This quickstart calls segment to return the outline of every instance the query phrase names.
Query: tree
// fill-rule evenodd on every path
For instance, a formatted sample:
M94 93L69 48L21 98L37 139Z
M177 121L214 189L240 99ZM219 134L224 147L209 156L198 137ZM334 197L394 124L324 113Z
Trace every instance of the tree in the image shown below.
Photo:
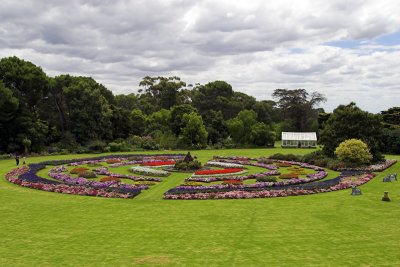
M336 147L345 140L354 138L359 139L366 143L370 149L374 161L378 161L382 159L383 141L382 121L380 116L369 113L358 108L353 102L348 105L341 105L335 109L329 118L325 123L325 127L320 132L320 138L319 142L323 145L323 153L328 156L333 156Z
M16 115L19 105L19 100L14 96L12 91L4 85L2 81L0 79L0 123L5 123L11 121Z
M400 128L397 128L393 129L385 129L384 132L384 150L386 153L399 154L400 154Z
M282 109L283 119L291 119L297 131L308 131L312 125L313 121L317 119L318 112L315 108L321 103L326 101L326 98L321 94L317 92L314 92L310 94L304 89L297 89L293 90L283 89L276 89L273 94L274 98L278 99L277 103L279 108Z
M227 123L229 132L231 136L235 143L240 144L251 144L252 139L251 141L250 135L251 133L250 129L251 129L253 125L257 123L257 114L252 110L243 110L239 112L239 113L235 118L228 121Z
M393 107L385 111L383 111L381 112L383 121L385 128L387 128L391 129L400 128L400 107Z
M184 125L181 132L181 138L184 144L192 148L204 148L207 144L207 136L208 134L203 123L201 116L195 112L191 112L191 113L183 115L183 119Z
M23 147L24 145L25 154L28 154L28 150L30 147L32 143L31 140L27 139L29 138L24 138L22 141Z
M273 101L267 101L263 100L265 101L258 101L251 107L252 111L253 109L257 114L258 121L262 122L268 125L272 123L273 119L272 120L273 109L275 105L275 102Z
M339 144L335 151L335 155L337 156L339 160L352 166L355 166L369 163L372 159L372 155L369 150L367 145L362 141L358 139L348 139Z
M186 83L180 80L180 78L175 76L166 78L167 77L153 77L147 76L138 84L143 87L144 87L145 93L151 96L155 100L155 104L160 108L168 109L178 104L179 96L179 92L182 88L186 86Z
M93 83L93 79L84 77L73 77L63 88L63 96L65 103L68 130L75 135L78 142L81 143L86 143L92 140L110 140L112 137L111 119L112 115L112 111L109 103L102 90L102 86L96 83Z
M2 58L0 61L0 80L2 80L6 87L12 90L14 95L19 99L21 104L24 104L26 108L30 109L32 112L36 112L36 108L39 103L47 93L48 85L48 80L46 75L41 68L28 61L26 61L14 56L15 57Z
M131 119L133 127L132 131L131 133L135 135L143 136L145 132L147 118L146 117L140 109L136 109L131 112Z
M200 85L196 87L192 90L192 103L194 107L198 109L199 113L203 116L206 112L210 110L221 111L224 119L227 120L235 117L241 110L246 109L250 109L256 103L255 98L240 92L234 92L231 85L223 81L214 81L204 85Z
M197 114L197 110L195 108L188 104L182 104L184 105L179 105L172 107L171 112L171 128L172 130L176 135L177 136L181 133L182 129L185 125L185 121L183 120L183 116L186 114L191 114L189 113L196 112Z
M223 118L222 112L220 111L210 110L204 114L203 117L204 122L206 129L208 133L208 143L210 143L215 144L220 142L221 143L227 136L228 138L228 130L226 122Z
M275 134L266 124L262 122L258 122L251 127L250 136L250 142L255 145L258 146L263 146L272 147L274 146L275 138Z

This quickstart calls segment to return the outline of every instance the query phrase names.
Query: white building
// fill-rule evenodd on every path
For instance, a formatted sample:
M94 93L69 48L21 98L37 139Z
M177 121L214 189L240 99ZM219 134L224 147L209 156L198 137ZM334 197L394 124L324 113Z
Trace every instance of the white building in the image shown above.
M317 136L315 132L282 132L282 139L281 146L284 147L303 148L316 147L317 145Z

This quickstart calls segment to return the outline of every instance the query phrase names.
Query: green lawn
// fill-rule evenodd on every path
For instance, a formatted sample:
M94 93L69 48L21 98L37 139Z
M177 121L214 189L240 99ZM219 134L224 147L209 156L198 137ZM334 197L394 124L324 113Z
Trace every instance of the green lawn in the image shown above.
M400 172L400 162L361 187L363 196L351 197L349 190L313 195L271 199L188 201L162 200L163 192L183 182L189 174L174 174L133 199L110 199L59 194L29 189L14 185L0 178L0 266L201 266L400 266L400 182L382 183L382 178L386 173ZM191 152L204 163L214 155L266 156L279 152L301 154L311 150L283 149L269 149L206 150ZM14 167L14 160L0 161L0 177ZM28 162L38 162L51 159L74 158L70 155L53 157L29 158ZM388 191L393 202L381 202L383 191ZM400 160L400 156L386 156Z

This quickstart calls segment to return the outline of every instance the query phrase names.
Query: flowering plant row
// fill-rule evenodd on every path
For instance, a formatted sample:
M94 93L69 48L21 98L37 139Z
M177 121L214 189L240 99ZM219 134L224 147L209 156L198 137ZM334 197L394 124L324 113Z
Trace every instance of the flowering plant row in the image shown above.
M96 196L114 198L132 198L139 194L142 191L139 189L127 191L121 190L96 189L84 186L77 186L64 184L54 181L47 180L37 176L35 174L37 170L35 167L31 168L26 166L19 168L15 169L10 172L6 174L6 178L9 182L25 187L51 192L80 195L91 196Z
M129 175L113 173L109 171L107 167L103 166L93 170L99 175L105 175L119 178L128 179L134 181L147 181L160 182L161 180L161 178L152 177L138 176Z
M393 165L398 161L394 159L389 159L383 162L367 166L363 167L347 168L338 169L341 171L346 170L348 170L364 171L371 172L380 172L385 170Z
M318 187L306 189L301 189L291 188L279 190L271 190L249 191L240 190L230 191L202 192L190 193L183 193L177 194L169 191L164 194L164 199L184 199L188 200L197 199L239 199L260 198L283 197L292 196L313 194L333 191L347 189L354 185L357 186L361 185L371 180L376 174L364 174L358 177L355 181L351 179L346 179L346 177L340 177L336 178L339 182L336 184L331 185L327 187Z
M271 188L281 188L290 186L306 184L318 181L326 177L328 173L324 171L319 172L314 174L310 174L306 177L308 178L290 179L285 181L273 182L258 182L254 184L236 185L231 184L227 185L226 184L204 185L199 185L185 184L174 188L169 191L176 193L193 192L216 191L222 190L226 191L239 190L237 189L246 190L261 190ZM230 179L220 179L223 177L208 178L209 180L213 178L213 181L220 181L231 180L242 181L246 179L239 179L242 177L230 177ZM199 180L200 178L196 179L197 182L205 182ZM186 181L194 181L192 180L186 179ZM202 179L207 179L206 177Z
M222 157L215 158L215 155L214 158L214 162L227 163L233 164L246 165L264 168L271 170L275 170L279 168L276 165L268 164L261 162L256 162L245 159L239 160L235 159L231 159L231 157L224 158Z
M168 166L175 165L175 161L169 160L171 161L159 161L145 162L141 164L144 166L154 166L152 167L161 166Z
M281 174L277 171L275 170L273 171L265 172L261 173L251 174L243 176L221 176L221 175L214 177L194 177L186 178L185 181L205 182L206 183L218 181L228 180L233 179L238 180L242 180L255 179L263 177L271 176Z
M244 165L236 163L232 163L216 161L209 161L205 164L209 166L210 166L226 168L239 168L243 169L244 167Z
M255 166L260 167L271 169L278 169L278 166L274 165L270 165L260 162L264 160L263 158L256 158L234 157L228 157L214 156L214 160L216 161L223 162L238 163L239 164ZM293 165L299 166L302 168L312 169L317 171L324 170L321 167L305 163L293 161L278 160L274 159L270 159L269 161L274 163L285 167L289 167ZM236 159L236 158L240 158L241 160ZM251 162L253 161L258 161L256 162Z
M129 169L129 171L143 175L150 176L166 176L170 175L170 173L166 171L156 169L148 167L138 166L134 166Z
M97 188L120 188L129 190L134 189L148 189L148 186L140 185L134 185L121 183L117 181L103 181L105 182L92 181L82 177L75 178L70 176L69 174L58 172L60 170L52 168L48 173L48 175L52 178L61 182L65 184L76 185L82 185Z
M211 170L203 170L197 171L194 173L196 176L200 176L215 175L239 173L243 173L244 170L239 168L225 168L227 169Z

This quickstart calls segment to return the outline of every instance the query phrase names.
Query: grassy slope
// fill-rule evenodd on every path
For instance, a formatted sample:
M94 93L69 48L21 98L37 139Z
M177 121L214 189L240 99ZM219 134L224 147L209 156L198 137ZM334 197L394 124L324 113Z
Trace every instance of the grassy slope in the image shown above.
M400 182L382 183L381 179L386 172L399 172L400 162L390 169L362 187L363 195L358 197L349 196L349 190L308 196L268 199L191 201L168 201L160 199L163 193L183 180L188 174L176 174L132 200L88 197L58 194L23 188L0 179L0 266L117 266L156 265L263 266L400 266L400 260L400 206ZM193 152L203 163L214 155L266 156L280 149L267 149L250 150L237 150L199 151ZM13 160L0 161L0 177L13 167ZM380 201L384 190L389 191L392 202L388 203ZM67 158L72 156L32 158L30 162L54 158ZM284 152L304 153L308 151L292 149ZM400 156L387 156L399 160Z

